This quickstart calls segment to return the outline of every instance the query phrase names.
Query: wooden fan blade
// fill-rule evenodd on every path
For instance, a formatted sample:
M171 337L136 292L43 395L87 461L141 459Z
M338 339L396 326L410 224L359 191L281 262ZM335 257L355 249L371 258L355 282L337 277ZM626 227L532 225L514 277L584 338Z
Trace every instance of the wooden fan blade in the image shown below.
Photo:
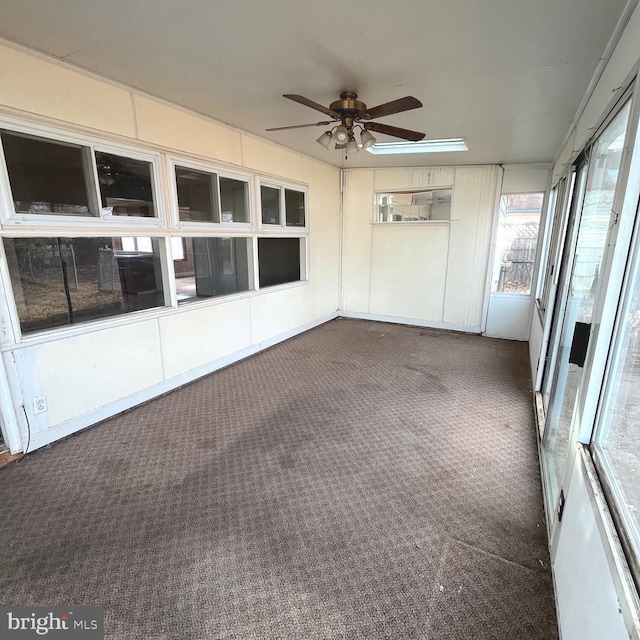
M364 129L368 130L412 141L419 141L425 138L425 134L420 132L405 129L380 123L372 122L364 122Z
M367 109L367 112L369 119L374 119L413 109L423 107L422 103L414 97L410 96L405 97Z
M303 128L307 127L324 126L331 125L334 121L323 121L319 122L307 124L288 126L279 127L271 128L266 129L265 131L276 131L281 130Z
M284 97L309 107L317 110L330 116L334 119L338 119L341 117L336 112L332 111L326 107L303 96L295 94L283 94L283 98Z

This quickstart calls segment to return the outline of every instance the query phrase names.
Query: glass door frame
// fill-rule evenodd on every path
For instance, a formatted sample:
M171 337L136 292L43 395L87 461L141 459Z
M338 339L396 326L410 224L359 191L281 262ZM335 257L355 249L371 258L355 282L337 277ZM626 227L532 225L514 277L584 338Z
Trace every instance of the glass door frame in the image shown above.
M637 126L640 113L640 101L634 90L636 84L634 80L613 107L586 145L573 167L578 171L588 160L594 144L619 111L631 100L631 104L624 145L612 207L608 232L603 255L600 276L607 286L599 288L595 301L592 320L593 324L582 375L577 391L569 432L569 443L563 473L559 478L558 498L551 504L549 486L549 462L545 457L543 448L544 436L541 445L541 462L552 554L554 554L560 527L557 511L561 490L567 491L575 460L574 449L577 443L590 444L613 333L613 328L619 301L625 264L628 256L640 189L640 131ZM575 213L572 202L564 241L563 254L568 251L573 255L584 201L584 191L579 195L580 207ZM555 332L561 332L562 327L554 327L554 321L562 323L565 314L561 308L557 315L554 310L546 315L545 328L549 336L547 352L556 351ZM568 285L566 266L559 277L554 306L564 306ZM556 363L547 361L548 355L542 366L553 372ZM581 190L576 176L574 195ZM636 175L630 185L632 163ZM546 376L540 373L542 391ZM585 188L590 167L584 175ZM558 355L552 352L553 359Z

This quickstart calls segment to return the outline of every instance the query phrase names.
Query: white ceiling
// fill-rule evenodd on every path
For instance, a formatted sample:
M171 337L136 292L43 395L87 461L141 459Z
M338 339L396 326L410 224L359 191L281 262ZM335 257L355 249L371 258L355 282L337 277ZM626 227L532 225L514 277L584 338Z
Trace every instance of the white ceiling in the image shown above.
M394 3L380 0L323 1L285 0L2 0L0 7L0 35L166 99L338 166L412 166L437 164L513 163L550 162L557 151L624 7L625 0L401 0ZM323 114L280 97L284 93L297 93L328 106L342 90L355 90L369 107L411 94L423 102L424 108L382 118L381 122L425 132L428 138L466 137L470 152L376 157L362 151L345 162L341 151L323 149L315 140L324 128L264 133L264 128L324 121ZM395 140L378 134L379 141Z

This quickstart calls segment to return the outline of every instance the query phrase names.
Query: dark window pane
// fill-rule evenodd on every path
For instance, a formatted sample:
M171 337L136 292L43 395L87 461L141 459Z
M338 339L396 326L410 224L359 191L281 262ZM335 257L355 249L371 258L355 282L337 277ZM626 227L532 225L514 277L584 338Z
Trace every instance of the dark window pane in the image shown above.
M248 188L246 182L228 178L219 177L221 204L221 222L249 222L248 195Z
M19 213L42 214L74 215L91 216L83 156L83 148L36 138L2 132L1 136L15 210Z
M285 189L286 226L296 226L305 227L305 197L303 192Z
M258 238L259 267L259 278L260 288L300 280L300 238Z
M216 175L183 167L175 166L179 212L179 220L186 221L218 222L218 215Z
M14 296L23 334L50 328L119 315L130 312L164 305L164 301L158 245L159 240L154 238L5 238L4 243ZM123 245L133 248L124 250Z
M262 223L265 224L280 224L280 189L266 186L261 186L261 201Z
M102 206L104 214L140 217L155 217L151 172L152 166L150 162L138 160L103 152L95 152Z
M232 294L249 289L249 278L248 239L224 237L217 238L203 237L173 238L182 242L182 251L174 251L174 265L178 302L185 302L203 298Z

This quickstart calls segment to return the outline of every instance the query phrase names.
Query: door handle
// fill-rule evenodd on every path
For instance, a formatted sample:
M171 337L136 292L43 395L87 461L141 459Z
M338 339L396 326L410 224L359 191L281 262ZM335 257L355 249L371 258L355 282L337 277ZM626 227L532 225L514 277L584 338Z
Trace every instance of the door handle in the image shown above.
M574 331L569 358L569 363L575 364L580 367L584 367L589 341L591 327L591 323L576 322L575 324Z

